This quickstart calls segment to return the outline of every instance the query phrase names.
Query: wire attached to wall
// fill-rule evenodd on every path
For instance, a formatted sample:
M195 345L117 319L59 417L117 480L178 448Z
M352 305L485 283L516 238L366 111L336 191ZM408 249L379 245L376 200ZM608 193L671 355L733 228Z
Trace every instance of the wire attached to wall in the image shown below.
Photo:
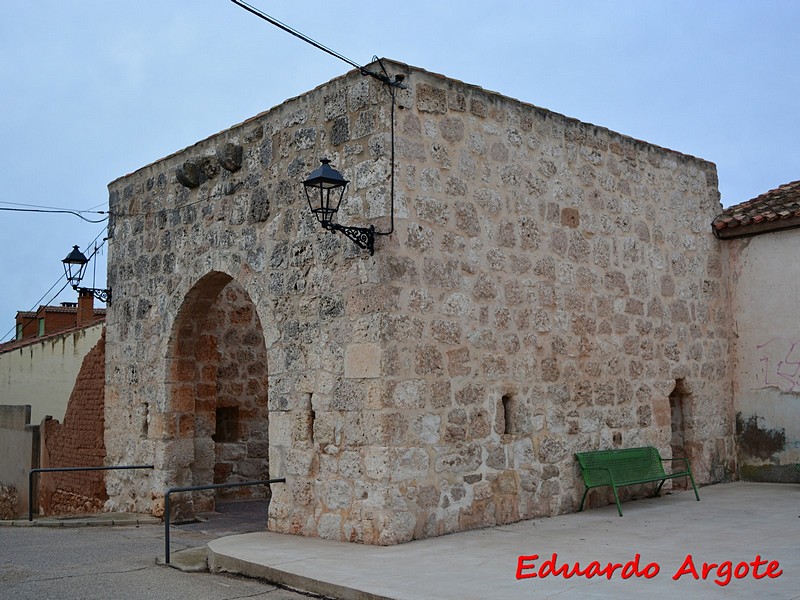
M16 208L0 207L0 211L19 212L47 213L64 214L71 214L89 223L101 223L109 219L108 215L98 220L90 219L82 215L79 211L75 211L66 209L61 209L57 210L53 209L48 210L44 209L30 209ZM105 214L99 211L94 211L98 214Z
M388 235L394 232L395 160L395 118L396 92L397 88L405 89L407 86L403 83L404 75L395 75L394 79L390 77L382 60L378 56L373 56L373 62L377 62L381 66L382 73L375 72L335 51L241 0L230 0L235 4L273 25L332 56L358 69L362 75L372 77L386 85L391 99L391 126L390 201L391 205L390 214L390 227L388 231L377 231L372 228L370 235Z
M50 293L67 275L63 273L40 298L29 311L24 312L36 313L41 303ZM88 259L91 260L105 244L108 238L104 238L99 246L96 243L106 230L104 228L86 247L94 246L94 250ZM56 299L68 286L69 282L67 280L61 288L46 301L44 305L48 305ZM0 338L0 344L5 343L1 341L12 335L16 331L17 323ZM22 331L36 319L36 316L26 318L22 325Z
M392 80L384 70L384 74L374 72L311 38L241 0L230 0L235 4L264 20L311 45L358 69L363 75L372 77L390 86L397 87L403 87L402 79L398 79Z

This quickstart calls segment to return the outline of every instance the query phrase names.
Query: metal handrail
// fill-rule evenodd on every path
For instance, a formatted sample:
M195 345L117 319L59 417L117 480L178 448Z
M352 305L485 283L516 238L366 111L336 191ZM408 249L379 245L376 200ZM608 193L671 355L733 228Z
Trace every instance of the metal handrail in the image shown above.
M165 494L164 514L165 532L165 564L170 564L170 535L169 531L170 523L170 495L174 493L236 487L260 485L269 485L273 483L285 483L286 478L276 478L278 479L261 480L231 483L211 484L196 486L181 487L169 488Z
M49 472L91 471L110 470L150 469L155 469L154 465L124 465L122 466L105 466L83 467L64 467L40 468L30 469L28 476L29 482L28 497L29 501L28 520L33 521L33 477L36 473Z

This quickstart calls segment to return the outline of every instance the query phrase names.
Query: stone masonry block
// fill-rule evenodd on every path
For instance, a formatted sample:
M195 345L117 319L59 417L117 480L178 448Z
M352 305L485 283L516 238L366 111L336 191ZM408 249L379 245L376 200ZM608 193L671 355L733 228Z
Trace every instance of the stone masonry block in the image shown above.
M381 348L378 344L370 343L364 343L362 344L351 344L345 347L345 377L354 379L359 378L376 378L381 376Z

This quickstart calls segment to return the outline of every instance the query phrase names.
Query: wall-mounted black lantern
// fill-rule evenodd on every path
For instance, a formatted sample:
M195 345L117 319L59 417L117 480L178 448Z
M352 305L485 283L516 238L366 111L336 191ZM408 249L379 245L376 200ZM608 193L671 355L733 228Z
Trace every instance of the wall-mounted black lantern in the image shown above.
M99 300L108 304L111 302L111 289L102 289L79 287L80 283L84 276L86 267L88 265L89 259L80 251L77 244L62 262L68 283L77 291L81 294L87 293L91 294Z
M360 247L369 251L372 256L374 252L374 237L376 233L374 225L367 227L353 227L343 226L332 221L333 217L337 213L347 185L349 181L344 179L341 173L330 166L330 160L326 158L321 160L322 165L310 174L308 178L303 183L310 209L325 230L341 232Z
M356 243L359 247L369 250L371 256L374 252L374 239L376 235L390 235L394 230L395 113L396 99L395 93L397 88L406 89L404 74L395 74L394 78L390 77L382 60L376 56L374 60L381 66L382 73L374 71L358 64L261 11L240 0L232 0L233 3L288 33L341 60L356 68L364 76L371 76L385 85L391 100L391 153L390 226L387 231L376 231L374 227L347 227L332 222L333 216L337 211L348 183L339 172L332 168L328 159L321 159L322 166L310 174L303 183L310 208L324 229L331 231L339 231Z

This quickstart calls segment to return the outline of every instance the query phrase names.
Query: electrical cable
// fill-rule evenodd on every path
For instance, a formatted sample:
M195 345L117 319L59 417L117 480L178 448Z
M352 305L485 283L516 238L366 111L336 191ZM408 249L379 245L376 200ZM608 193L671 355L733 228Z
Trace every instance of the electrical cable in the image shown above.
M318 42L267 14L246 3L241 0L230 0L235 4L292 35L313 46L329 54L358 69L362 74L371 76L391 86L401 86L399 82L391 80L388 76L373 72L339 53Z
M22 208L16 208L0 207L0 211L21 212L48 213L54 213L71 214L78 217L83 220L90 223L101 223L108 220L108 216L98 220L89 219L85 217L77 211L66 209L44 209ZM96 211L97 214L105 214L104 212Z
M23 312L36 313L42 301L66 276L66 274L62 274L39 299L34 304L30 310ZM61 292L63 292L69 284L68 280L50 299L46 301L44 305L48 305L55 300ZM0 340L8 338L12 333L16 335L17 324L15 323L10 330L5 333ZM93 252L87 260L91 260L105 244L108 238L105 238L99 247L95 247ZM23 331L28 325L36 319L36 316L28 317L22 324ZM86 247L92 246L100 237L106 231L103 229ZM0 341L0 344L4 343Z
M64 207L43 205L38 205L34 204L13 202L5 201L0 201L0 204L5 204L5 205L21 207L44 209L52 209L57 210L64 209ZM105 204L106 203L102 203L95 206L85 210L71 209L67 210L73 210L80 213L89 212L93 212L99 214L105 214L105 211L95 211L94 209Z

